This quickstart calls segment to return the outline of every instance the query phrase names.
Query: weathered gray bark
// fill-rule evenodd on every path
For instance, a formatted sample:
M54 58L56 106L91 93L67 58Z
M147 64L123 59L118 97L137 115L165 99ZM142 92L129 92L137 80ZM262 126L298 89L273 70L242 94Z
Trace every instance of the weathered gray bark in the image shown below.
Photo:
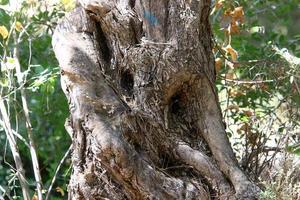
M211 33L209 22L210 0L81 0L77 8L59 24L53 37L53 46L61 67L62 86L69 101L70 116L66 123L66 127L73 139L73 172L69 186L69 199L236 199L255 199L258 194L258 188L250 182L239 168L225 132L215 86L214 59L212 54Z

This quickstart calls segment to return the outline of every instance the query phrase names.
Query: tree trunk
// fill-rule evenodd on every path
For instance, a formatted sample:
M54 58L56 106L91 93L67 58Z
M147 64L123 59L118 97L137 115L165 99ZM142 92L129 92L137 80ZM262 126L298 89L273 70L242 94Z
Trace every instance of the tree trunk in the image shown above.
M70 116L66 122L66 127L73 140L73 151L72 155L73 171L69 186L69 199L241 199L257 199L259 188L249 181L239 167L225 132L215 86L214 58L212 53L211 32L209 21L210 0L80 0L77 8L72 12L57 26L53 39L53 46L61 68L61 84L69 102Z

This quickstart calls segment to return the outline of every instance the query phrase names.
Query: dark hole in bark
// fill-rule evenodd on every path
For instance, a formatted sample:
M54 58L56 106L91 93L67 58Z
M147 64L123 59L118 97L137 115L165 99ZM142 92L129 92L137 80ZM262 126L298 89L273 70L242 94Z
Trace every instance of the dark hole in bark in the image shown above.
M96 22L96 39L98 43L100 50L101 57L105 62L109 63L111 59L111 51L109 47L108 41L105 35L99 22Z
M132 96L133 94L134 78L132 73L128 70L125 71L121 73L121 77L120 84L123 89L124 89L128 96Z
M129 6L132 8L134 8L135 4L135 0L129 0Z
M137 152L141 152L142 150L142 148L140 144L139 144L136 140L133 144L134 147Z
M169 106L170 112L171 113L179 117L183 114L186 106L186 93L183 91L178 91L171 97Z

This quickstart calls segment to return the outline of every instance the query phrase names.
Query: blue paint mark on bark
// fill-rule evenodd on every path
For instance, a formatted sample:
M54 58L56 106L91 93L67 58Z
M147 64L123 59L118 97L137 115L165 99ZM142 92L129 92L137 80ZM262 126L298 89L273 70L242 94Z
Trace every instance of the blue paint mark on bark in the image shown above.
M148 11L145 11L144 14L144 18L151 24L149 25L155 26L159 24L157 23L159 23L157 18L152 14Z

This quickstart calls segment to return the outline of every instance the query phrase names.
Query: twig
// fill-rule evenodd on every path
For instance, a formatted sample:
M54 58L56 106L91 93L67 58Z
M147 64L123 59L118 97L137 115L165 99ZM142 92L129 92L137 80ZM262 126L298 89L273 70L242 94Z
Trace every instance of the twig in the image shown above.
M12 200L12 197L8 194L10 193L6 193L8 192L0 185L0 189L3 193L4 194L0 194L0 200L2 200L3 199L4 200L4 195L5 196L10 200Z
M274 80L242 80L228 79L224 78L223 80L225 80L229 82L233 82L237 84L258 84L267 83L274 82Z
M294 84L299 95L300 95L300 89L298 85L297 81L294 81Z
M29 189L28 185L25 178L25 172L19 151L14 136L9 119L6 108L4 102L2 98L0 98L0 109L2 121L4 122L3 127L7 136L10 147L15 163L17 171L16 173L19 180L23 195L24 200L30 200Z
M38 200L42 200L43 196L42 195L42 182L39 165L35 146L32 133L32 127L29 114L29 110L26 98L26 94L24 89L22 86L20 89L22 105L25 117L27 132L29 141L30 153L32 161L34 174L37 186ZM15 60L16 66L16 74L18 83L20 86L23 85L23 75L21 71L21 68L18 57L18 45L21 40L22 33L26 33L25 28L17 40L16 35L15 33L14 36L15 46L13 52L13 56ZM30 57L29 60L31 59Z
M71 151L73 145L71 144L69 148L65 154L64 155L57 167L54 175L51 182L50 186L49 186L45 200L48 200L50 193L52 189L58 173L62 165L66 159L70 152L70 149Z
M24 143L28 148L29 146L29 145L25 138L17 132L16 131L12 129L12 133L19 139L24 142ZM4 123L1 119L0 121L0 124L3 128L4 124Z

